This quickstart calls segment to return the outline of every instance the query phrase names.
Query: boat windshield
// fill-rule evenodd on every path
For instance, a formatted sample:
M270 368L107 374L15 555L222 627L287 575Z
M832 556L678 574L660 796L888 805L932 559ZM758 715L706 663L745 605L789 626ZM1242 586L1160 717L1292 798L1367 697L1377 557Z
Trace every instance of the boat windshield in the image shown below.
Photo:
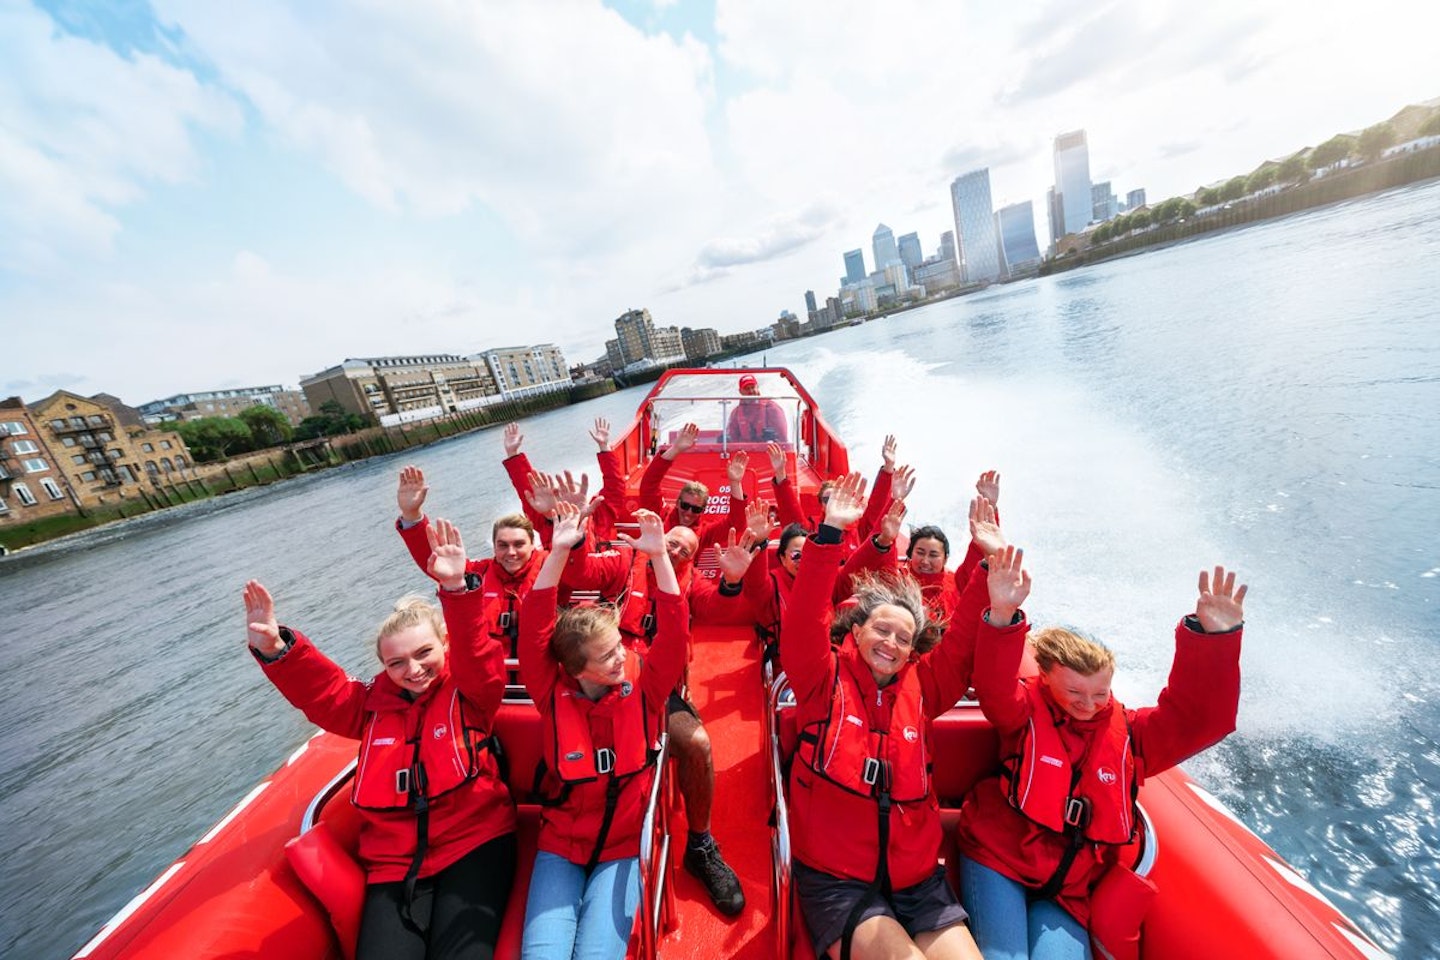
M805 402L792 383L779 373L744 373L716 371L675 376L668 380L652 399L650 407L652 435L658 437L661 448L672 444L684 424L695 423L700 431L695 450L702 451L741 449L764 450L768 442L777 442L785 449L798 452L801 412ZM753 394L741 393L741 377L754 377L757 389Z

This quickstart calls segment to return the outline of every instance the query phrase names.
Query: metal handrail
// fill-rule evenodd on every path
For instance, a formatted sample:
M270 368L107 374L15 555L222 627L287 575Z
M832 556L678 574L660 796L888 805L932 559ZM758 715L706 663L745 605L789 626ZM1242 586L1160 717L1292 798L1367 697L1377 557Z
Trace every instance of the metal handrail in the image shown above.
M791 691L784 671L779 671L771 684L767 716L772 791L774 795L774 825L771 838L772 856L772 876L776 900L774 914L777 957L790 956L790 928L793 866L787 804L781 754L778 715L784 695Z
M659 741L659 751L640 836L639 866L641 889L640 901L641 919L641 960L654 960L662 923L666 914L665 903L670 855L670 840L668 820L660 806L664 782L668 775L668 734L662 734ZM657 819L660 854L657 861L656 855Z
M349 761L335 776L320 789L307 806L301 820L299 834L303 835L313 827L318 819L320 811L329 800L333 798L354 774L358 765L358 756Z
M1139 876L1147 877L1153 868L1159 854L1159 848L1158 835L1152 819L1142 805L1137 801L1135 805L1144 826L1144 841L1140 855L1132 871Z

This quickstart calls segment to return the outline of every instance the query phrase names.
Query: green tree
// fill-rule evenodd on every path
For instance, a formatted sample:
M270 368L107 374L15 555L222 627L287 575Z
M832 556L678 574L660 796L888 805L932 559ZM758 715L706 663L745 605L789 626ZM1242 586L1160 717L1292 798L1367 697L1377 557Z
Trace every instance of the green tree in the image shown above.
M1219 200L1226 202L1237 200L1244 196L1246 192L1246 177L1236 176L1227 181L1219 190Z
M1253 171L1245 181L1245 193L1256 193L1270 186L1276 181L1278 168L1276 165L1268 164Z
M1092 246L1108 242L1112 236L1112 225L1109 223L1103 223L1091 233L1090 240Z
M246 452L254 448L253 438L250 429L242 419L228 417L204 417L193 420L177 422L174 426L190 450L197 462L212 462L224 459L232 454Z
M1196 205L1190 200L1183 198L1179 198L1176 212L1180 220L1184 220L1193 217L1197 209Z
M1309 164L1312 171L1317 171L1337 163L1350 157L1353 150L1354 143L1352 138L1342 135L1337 135L1316 147L1311 153L1309 159Z
M1367 128L1360 134L1357 144L1357 152L1368 161L1373 161L1380 158L1385 149L1396 144L1396 134L1392 125L1387 122L1381 122Z
M1197 191L1196 196L1198 203L1202 206L1214 206L1220 202L1219 190L1209 187L1202 187Z
M293 428L284 414L272 407L261 404L257 404L240 413L239 417L249 428L256 448L273 447L287 442L293 434Z
M1429 116L1419 128L1417 132L1417 136L1427 136L1440 135L1440 110L1437 110Z
M1276 180L1281 183L1297 184L1306 182L1309 178L1309 172L1304 159L1300 154L1295 154L1281 162L1276 172Z
M1172 223L1180 217L1180 210L1181 198L1173 197L1162 202L1153 209L1153 223L1162 224Z
M1152 212L1148 209L1138 209L1128 216L1128 224L1132 230L1141 230L1151 225L1152 219Z
M294 433L294 440L308 440L323 436L336 436L355 431L368 425L367 419L356 414L346 412L337 401L329 400L321 404L318 413L304 419Z

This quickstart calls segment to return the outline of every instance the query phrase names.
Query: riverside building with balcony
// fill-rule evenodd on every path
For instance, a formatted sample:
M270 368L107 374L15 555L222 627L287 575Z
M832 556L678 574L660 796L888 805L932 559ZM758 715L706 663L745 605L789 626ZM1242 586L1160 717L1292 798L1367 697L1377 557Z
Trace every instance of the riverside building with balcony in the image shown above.
M300 385L311 408L318 411L324 403L333 401L346 411L385 425L441 416L479 408L504 399L485 360L471 360L455 355L425 355L348 359L337 365L301 379Z

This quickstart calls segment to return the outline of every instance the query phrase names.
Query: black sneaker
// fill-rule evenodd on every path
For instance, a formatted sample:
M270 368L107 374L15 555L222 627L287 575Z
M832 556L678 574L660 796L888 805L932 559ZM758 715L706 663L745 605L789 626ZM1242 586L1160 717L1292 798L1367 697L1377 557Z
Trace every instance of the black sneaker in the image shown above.
M725 861L716 842L711 838L705 845L698 847L687 845L683 860L684 868L703 883L710 898L721 913L731 917L736 916L743 910L745 899L736 874Z

